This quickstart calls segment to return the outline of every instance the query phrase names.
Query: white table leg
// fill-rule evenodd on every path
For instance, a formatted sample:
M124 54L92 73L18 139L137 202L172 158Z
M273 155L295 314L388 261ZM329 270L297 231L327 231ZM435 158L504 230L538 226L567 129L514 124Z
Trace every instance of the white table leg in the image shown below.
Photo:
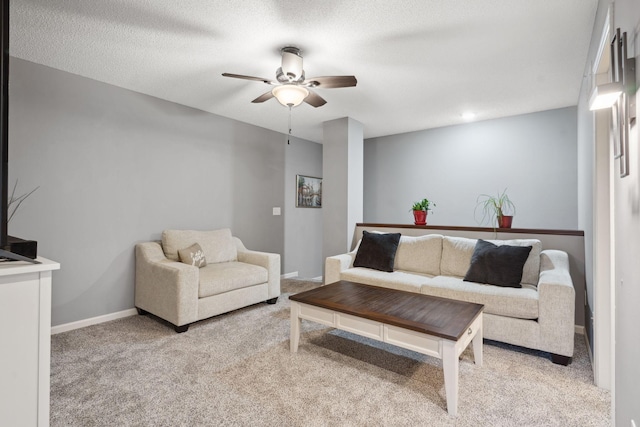
M291 301L290 306L290 351L295 353L297 351L299 343L301 324L301 320L299 317L299 305L297 302Z
M443 341L442 356L444 376L446 397L448 413L453 416L457 415L458 389L459 363L457 351L455 342L449 341Z
M474 357L475 364L478 366L483 366L483 334L482 315L481 315L479 323L476 334L472 340Z

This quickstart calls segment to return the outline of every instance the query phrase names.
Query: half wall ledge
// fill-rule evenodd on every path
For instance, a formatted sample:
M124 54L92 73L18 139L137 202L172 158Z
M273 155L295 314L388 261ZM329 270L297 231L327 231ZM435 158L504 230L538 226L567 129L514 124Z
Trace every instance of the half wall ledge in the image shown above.
M458 231L499 233L530 234L560 235L573 236L579 236L584 237L584 231L580 230L567 230L545 229L506 228L479 227L457 226L445 226L425 225L423 226L411 224L394 224L372 223L357 223L355 227L367 227L367 230L371 227L394 228L428 230L445 230ZM435 234L433 233L422 233L425 234Z

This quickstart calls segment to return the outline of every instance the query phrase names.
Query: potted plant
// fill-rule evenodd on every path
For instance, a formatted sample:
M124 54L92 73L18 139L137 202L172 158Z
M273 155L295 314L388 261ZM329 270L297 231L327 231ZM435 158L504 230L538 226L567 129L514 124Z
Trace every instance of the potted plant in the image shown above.
M428 211L431 210L431 205L436 206L435 203L429 201L429 200L425 198L413 203L411 210L413 211L415 225L426 225L426 219Z
M482 210L482 220L477 222L481 224L488 220L495 218L498 228L511 228L513 216L516 210L515 206L506 193L507 189L500 193L496 196L492 196L487 194L482 194L478 197L474 215L477 221L479 210Z

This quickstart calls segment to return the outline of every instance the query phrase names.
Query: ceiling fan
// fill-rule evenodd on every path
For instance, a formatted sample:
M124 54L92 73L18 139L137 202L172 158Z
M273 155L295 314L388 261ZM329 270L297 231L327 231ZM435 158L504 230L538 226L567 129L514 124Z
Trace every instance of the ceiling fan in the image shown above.
M315 88L330 88L353 87L357 84L356 76L328 76L305 79L305 73L303 69L303 60L300 49L289 46L281 49L282 60L281 67L276 70L276 81L265 78L226 73L221 76L250 80L258 81L275 86L272 90L261 95L251 102L256 103L262 103L274 97L284 106L294 107L304 102L314 107L319 107L326 104L326 100L310 89Z

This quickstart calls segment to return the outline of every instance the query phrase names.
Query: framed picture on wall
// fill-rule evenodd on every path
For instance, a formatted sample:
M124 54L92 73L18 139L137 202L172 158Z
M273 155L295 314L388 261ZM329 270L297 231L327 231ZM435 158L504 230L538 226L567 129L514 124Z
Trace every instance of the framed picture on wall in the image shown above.
M322 208L322 178L306 176L304 175L296 175L296 207L309 208Z

